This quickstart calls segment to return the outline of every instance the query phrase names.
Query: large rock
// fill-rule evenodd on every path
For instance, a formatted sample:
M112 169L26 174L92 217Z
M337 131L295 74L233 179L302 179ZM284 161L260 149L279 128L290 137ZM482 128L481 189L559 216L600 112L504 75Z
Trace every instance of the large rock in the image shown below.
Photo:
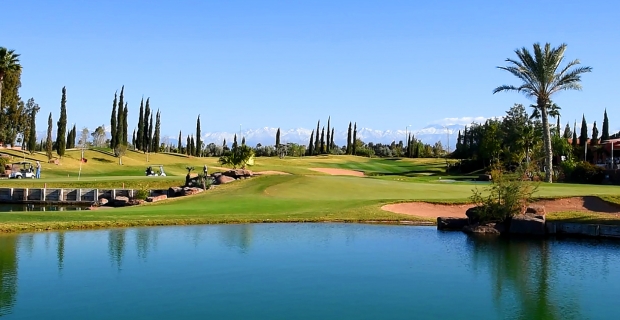
M107 205L109 201L107 198L100 198L98 201L98 205L100 206Z
M478 181L490 181L492 180L492 176L489 174L483 174L478 176Z
M509 233L514 234L541 235L545 234L545 215L535 215L532 213L527 213L514 216L511 220Z
M196 194L205 191L201 188L191 187L187 187L183 188L183 196L187 196Z
M114 199L113 204L116 207L120 207L125 206L129 204L129 198L124 196L118 196Z
M440 230L462 230L465 226L469 225L469 219L467 218L453 217L438 217L437 220L437 229Z
M130 202L129 200L128 204L133 206L136 205L140 205L145 203L145 200L139 199L130 199Z
M230 170L222 173L223 175L228 176L233 178L238 179L242 177L250 177L253 175L252 171L243 169L233 169L235 170Z
M235 179L235 178L229 176L221 175L216 178L216 183L219 184L223 184L228 183L236 180Z
M544 206L536 205L529 205L525 210L524 214L540 219L545 219L546 212Z
M466 213L465 213L469 220L469 223L472 224L479 223L480 221L480 213L482 208L480 207L473 207L468 209L467 208Z
M156 196L151 196L146 198L146 202L155 202L167 199L167 196L165 195L160 195Z
M499 235L505 231L504 225L499 223L488 223L486 224L478 224L468 225L463 228L463 231L468 234L481 235L492 235L494 236Z
M170 187L168 190L168 197L175 197L182 196L183 192L183 188L181 187Z

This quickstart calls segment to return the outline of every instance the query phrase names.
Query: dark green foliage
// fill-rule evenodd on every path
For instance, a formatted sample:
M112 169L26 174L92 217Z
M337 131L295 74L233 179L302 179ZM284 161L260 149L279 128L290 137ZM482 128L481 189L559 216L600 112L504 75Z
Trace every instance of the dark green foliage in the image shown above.
M329 144L330 148L330 151L335 148L334 140L334 136L335 130L332 126L331 133L331 139Z
M144 133L144 100L142 97L140 104L137 133L134 145L136 149L141 150L145 150L143 149Z
M196 141L197 151L195 155L195 156L200 157L201 155L202 146L201 135L201 128L200 115L198 115L196 127Z
M325 147L325 129L323 126L321 133L320 142L320 146L319 153L321 154L325 153L326 148Z
M153 147L153 143L152 145L153 139L153 113L150 113L150 117L147 135L147 139L148 145L147 143L148 152L154 152Z
M136 141L136 129L134 129L132 136L132 146L134 147L134 151L137 147L136 146L137 139Z
M195 155L196 153L196 147L194 138L193 135L190 139L190 155Z
M128 142L128 119L127 121L128 113L128 107L126 102L123 110L122 139L119 143L125 146L127 146Z
M604 181L605 177L605 172L603 168L593 165L587 162L578 162L570 174L568 178L569 181L574 183L595 184L600 184Z
M52 158L53 143L52 138L53 123L52 118L52 113L50 112L48 119L47 139L46 140L46 154L48 158L48 160Z
M330 127L330 123L331 117L328 117L327 133L326 144L326 153L328 153L328 155L331 151L331 138L330 133L331 128Z
M242 140L241 145L245 145L246 144L245 137L242 137Z
M308 155L313 155L314 153L314 146L313 142L314 138L314 130L313 130L310 137L309 141L308 150Z
M237 136L235 133L233 142L232 146L232 150L235 150L236 149L238 145L237 140Z
M357 127L355 122L354 127L354 129L352 135L353 133L353 138L351 143L352 145L352 155L356 155L357 141Z
M279 127L276 133L275 141L275 145L276 149L278 149L280 145L280 129Z
M75 123L73 127L71 130L70 130L68 135L67 136L67 140L66 147L67 149L71 149L75 148L76 132L76 128Z
M123 86L120 93L119 98L117 109L117 114L116 131L111 132L112 135L115 135L115 143L111 146L114 151L119 145L125 145L123 140L124 120L124 104L125 106L124 99L124 86Z
M610 139L609 131L609 122L606 110L605 108L604 117L602 130L601 141L603 142Z
M583 115L582 120L581 129L581 133L579 139L579 144L581 147L585 147L587 142L588 136L588 132L587 123L585 119L585 115Z
M179 133L177 145L177 153L181 154L182 152L183 154L182 149L182 133L180 130Z
M186 145L185 150L186 148L185 152L186 151L185 153L189 156L191 155L191 142L190 137L188 134L186 141Z
M352 145L351 141L352 137L352 124L350 121L348 129L347 141L346 150L346 154L351 154L352 152Z
M116 145L116 141L117 121L117 101L117 93L115 92L113 103L113 107L111 117L111 123L110 121L111 127L111 134L110 147L113 149Z
M575 120L573 131L572 142L572 146L574 149L577 145L577 140L576 125L576 121Z
M563 138L566 139L571 139L572 137L572 132L568 122L567 123L564 130Z
M149 118L152 117L150 113L150 98L147 98L145 106L145 111L143 121L143 126L144 126L142 146L144 152L149 152L150 146L150 142L151 140L149 134Z
M320 120L318 120L316 130L316 134L314 144L314 153L315 155L320 154L321 151L320 146L320 139L319 134L320 124Z
M57 135L57 139L56 141L57 147L56 151L60 158L65 155L66 145L67 116L66 111L66 89L64 86L62 89L61 108L60 115L59 119L57 123L58 128Z
M28 148L29 152L34 152L36 145L36 115L41 108L35 103L33 98L28 100L27 105L30 111L29 117L28 119L30 124L29 125Z
M592 136L591 141L592 145L598 144L598 136L599 132L597 128L596 121L593 123Z
M138 190L137 190L134 196L135 199L144 200L148 197L149 193L150 192L146 189L140 189Z
M152 146L151 148L152 152L159 152L160 142L160 129L161 131L160 125L161 127L160 118L160 111L158 110L156 114L156 120L153 138L152 139Z

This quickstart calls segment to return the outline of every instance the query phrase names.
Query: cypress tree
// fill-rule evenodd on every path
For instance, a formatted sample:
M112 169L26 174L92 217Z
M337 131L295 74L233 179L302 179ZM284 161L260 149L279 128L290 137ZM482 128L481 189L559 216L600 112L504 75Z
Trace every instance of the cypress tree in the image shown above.
M148 145L147 143L148 150L149 152L153 152L153 148L152 144L153 140L153 115L151 112L150 116L149 125L148 129L149 128L147 135L148 135L147 139Z
M595 121L593 124L592 134L591 143L593 145L597 144L598 142L598 136L599 132Z
M559 115L557 116L556 129L555 127L556 131L556 135L559 136L560 136L561 132L560 134L561 128L560 121L560 117Z
M350 155L352 150L351 149L352 128L352 124L350 121L348 129L347 142L346 154L348 154Z
M67 137L67 144L66 142L67 149L71 149L75 148L76 129L75 123L70 131Z
M32 109L29 119L30 121L30 129L28 141L28 150L31 152L35 151L36 143L36 114L38 110L38 105L37 107Z
M275 144L276 150L279 148L280 144L280 128L278 128L276 134L275 140Z
M335 131L333 127L332 126L331 133L331 138L329 146L330 144L330 151L334 149L335 148L334 139L334 133Z
M190 139L190 155L192 155L192 156L196 154L196 148L195 141L193 136L191 136Z
M607 113L605 108L603 124L602 130L601 141L604 141L609 140L609 123Z
M46 142L46 154L48 158L48 160L52 158L52 148L53 144L52 137L53 124L52 117L52 113L50 112L48 119L47 139Z
M143 150L142 142L144 141L144 118L143 120L144 114L144 101L143 97L141 98L138 122L137 137L136 135L134 146L139 150Z
M118 146L123 144L123 127L124 121L123 117L124 113L124 86L123 86L120 93L119 98L117 109L117 116L116 131L114 134L116 135L114 149Z
M580 140L579 145L583 147L585 147L587 142L588 137L588 133L587 124L585 119L585 115L582 116L581 133L579 138Z
M61 107L59 120L57 123L58 129L57 133L57 137L56 144L57 142L57 147L56 151L60 158L65 155L66 143L66 136L67 130L66 126L67 122L66 105L66 89L64 86L62 89Z
M132 136L132 145L135 151L136 149L136 129L134 129Z
M233 152L235 149L236 151L237 145L238 147L237 140L237 136L235 133L233 142L232 147Z
M158 110L156 114L156 122L155 126L153 139L152 144L152 148L153 152L157 153L159 152L160 144L160 111Z
M570 139L572 136L572 132L570 128L568 121L567 123L564 130L563 138L566 139Z
M313 130L310 137L309 141L308 150L308 155L310 155L310 156L314 154L314 147L313 143L314 137L314 130Z
M197 152L195 155L195 156L200 157L201 155L202 144L201 137L201 128L200 115L198 115L196 127L196 140Z
M225 138L224 137L222 147L224 151L227 147L227 143Z
M186 155L190 156L191 154L191 142L189 134L187 137L185 150Z
M329 115L328 120L327 131L326 148L326 153L330 153L331 147L330 141L331 143L330 136L330 132L331 128L330 127L330 122L331 118Z
M125 146L129 145L128 144L128 119L127 121L128 113L128 107L126 102L125 105L123 112L123 116L122 135L122 139L120 143L121 144Z
M352 148L352 154L355 155L356 155L356 140L357 142L356 134L357 136L356 122L354 125L353 135Z
M181 154L182 152L182 133L180 130L179 133L177 147L177 153Z
M242 140L241 145L244 146L245 146L246 142L245 137L242 137Z
M147 98L145 105L145 111L143 121L143 138L142 145L143 149L142 151L146 152L150 151L149 145L150 146L149 130L149 126L150 108L150 98Z
M573 149L577 146L577 142L576 127L576 121L575 121L573 130L572 143Z
M110 123L111 125L111 129L110 131L111 135L110 146L113 150L114 149L116 145L116 141L117 121L116 109L117 105L117 92L115 92L115 94L113 102L113 106Z
M318 120L317 124L315 140L314 145L314 154L318 154L321 152L319 148L319 142L320 144L319 137L319 132L320 120Z

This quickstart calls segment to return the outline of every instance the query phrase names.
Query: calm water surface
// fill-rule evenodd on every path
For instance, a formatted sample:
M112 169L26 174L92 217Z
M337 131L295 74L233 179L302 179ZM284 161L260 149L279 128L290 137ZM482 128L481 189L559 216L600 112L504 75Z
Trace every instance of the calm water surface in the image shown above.
M232 225L144 228L78 232L44 233L0 236L0 319L618 319L620 295L620 243L584 240L512 241L472 238L458 232L440 233L433 227L386 226L351 224L249 224Z

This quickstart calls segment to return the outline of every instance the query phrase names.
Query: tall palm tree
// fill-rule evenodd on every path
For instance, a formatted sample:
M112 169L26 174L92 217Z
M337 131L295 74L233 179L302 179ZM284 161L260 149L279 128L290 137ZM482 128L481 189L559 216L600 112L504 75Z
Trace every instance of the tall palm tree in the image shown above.
M20 55L15 53L14 50L9 50L3 47L0 47L0 99L1 101L2 94L3 82L5 74L9 72L15 72L21 71L21 66L18 58Z
M574 67L580 64L579 60L570 61L564 67L560 67L564 59L564 53L566 49L566 44L562 44L556 48L552 48L548 42L543 48L539 43L534 43L533 48L533 54L525 47L515 50L518 60L506 59L508 66L498 68L509 72L521 80L522 84L518 86L508 85L503 85L494 89L493 93L505 91L515 91L523 93L529 98L536 99L536 108L540 111L542 118L544 148L545 152L546 182L552 182L552 161L553 157L549 121L549 114L552 95L563 90L581 90L581 74L591 72L592 67Z

